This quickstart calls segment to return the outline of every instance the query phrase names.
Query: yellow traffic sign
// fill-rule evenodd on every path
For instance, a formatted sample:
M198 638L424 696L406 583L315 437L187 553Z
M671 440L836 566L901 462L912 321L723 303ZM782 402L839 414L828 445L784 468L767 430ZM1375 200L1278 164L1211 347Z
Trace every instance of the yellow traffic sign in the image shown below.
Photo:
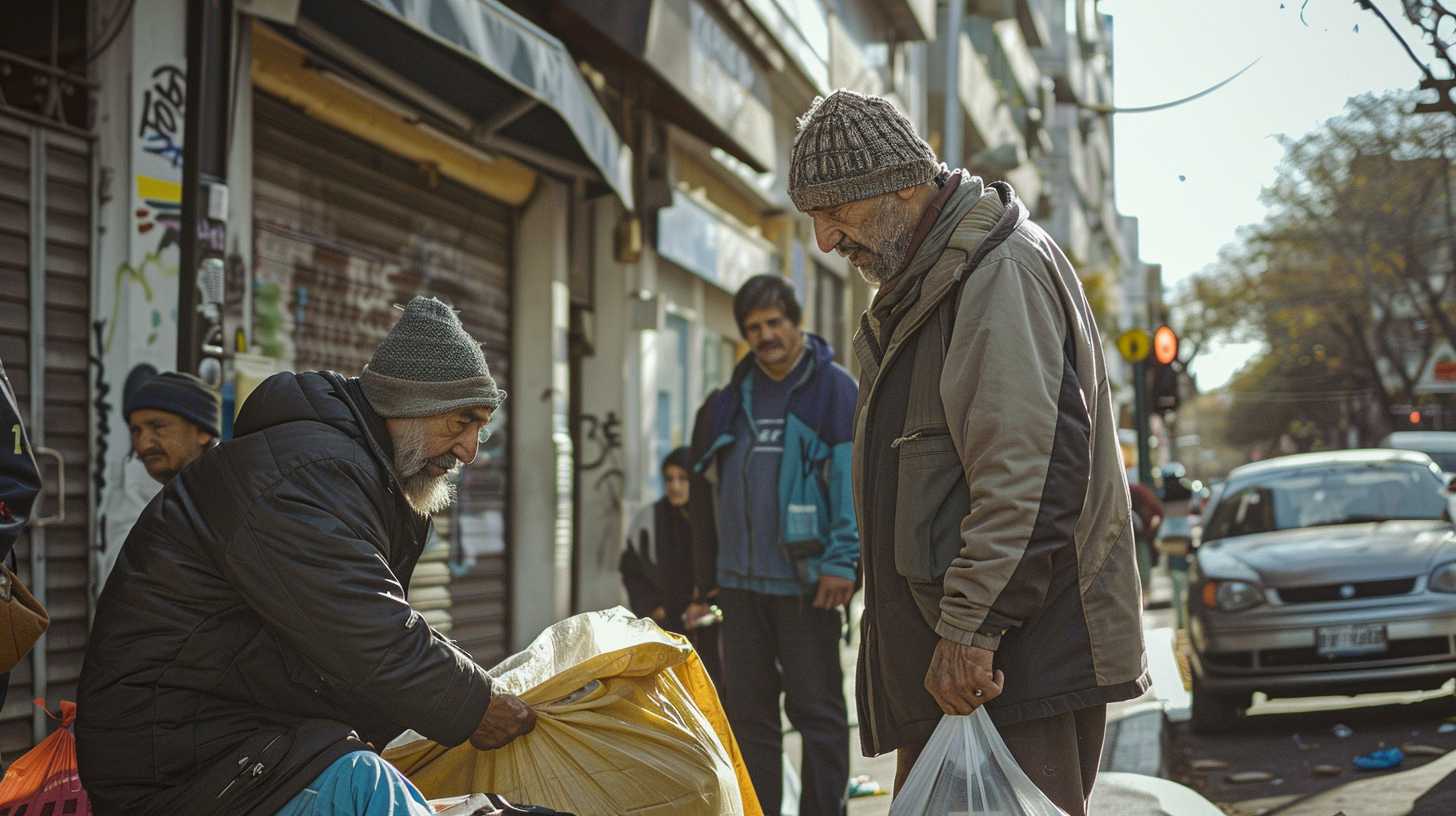
M1152 348L1152 337L1145 329L1133 329L1124 332L1117 338L1117 346L1121 354L1126 361L1132 363L1140 363L1148 357Z

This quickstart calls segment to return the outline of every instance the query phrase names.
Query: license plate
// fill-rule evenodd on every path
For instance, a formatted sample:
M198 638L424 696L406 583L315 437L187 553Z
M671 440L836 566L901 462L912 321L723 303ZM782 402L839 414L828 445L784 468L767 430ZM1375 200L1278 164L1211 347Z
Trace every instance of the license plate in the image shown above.
M1386 626L1382 624L1354 624L1329 627L1321 627L1316 630L1317 640L1317 653L1322 657L1341 657L1378 654L1386 652L1387 648Z

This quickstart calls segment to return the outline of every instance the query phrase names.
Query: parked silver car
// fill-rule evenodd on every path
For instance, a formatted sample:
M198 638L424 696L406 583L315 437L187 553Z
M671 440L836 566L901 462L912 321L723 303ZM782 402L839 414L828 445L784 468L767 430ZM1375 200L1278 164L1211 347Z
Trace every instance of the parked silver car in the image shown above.
M1228 728L1236 722L1256 690L1277 697L1437 688L1456 675L1456 536L1447 507L1447 479L1426 454L1394 450L1359 450L1289 456L1236 468L1213 494L1190 568L1188 602L1194 728L1203 732Z

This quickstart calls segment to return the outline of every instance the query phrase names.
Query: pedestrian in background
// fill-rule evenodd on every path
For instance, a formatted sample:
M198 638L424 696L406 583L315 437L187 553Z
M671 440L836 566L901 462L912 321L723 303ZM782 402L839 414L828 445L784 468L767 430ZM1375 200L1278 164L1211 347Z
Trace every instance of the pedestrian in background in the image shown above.
M708 616L707 609L694 616L687 615L694 596L694 550L688 508L691 493L690 480L691 463L689 448L679 446L665 458L661 466L664 489L664 497L639 511L634 521L621 557L619 567L632 611L640 617L649 617L666 630L688 636L713 682L721 688L722 681L718 624L698 625L701 619Z
M1159 531L1164 519L1164 508L1153 490L1140 482L1130 480L1129 486L1140 582L1143 595L1143 603L1146 607L1151 587L1152 570L1158 563L1160 554L1155 545Z
M854 348L862 369L855 435L855 491L863 548L866 601L857 688L861 739L867 756L898 750L897 790L943 714L967 714L986 703L1009 749L1034 783L1068 814L1084 814L1100 760L1107 703L1137 697L1148 688L1129 501L1099 333L1076 272L1049 236L1031 221L1012 188L942 166L905 116L885 99L841 90L816 101L800 121L789 164L789 194L797 208L812 217L819 249L844 255L878 291L857 332Z
M752 352L737 366L729 383L709 397L695 421L693 460L707 488L693 491L693 531L701 562L717 568L699 571L700 597L716 597L724 615L722 636L726 710L765 814L780 813L783 765L781 695L788 718L803 736L803 782L799 812L808 816L831 816L844 810L849 771L847 716L839 649L843 617L856 585L860 545L850 490L851 422L857 387L824 340L800 329L801 309L791 285L782 276L760 275L747 280L734 297L734 316Z
M218 395L198 377L180 372L165 372L154 376L129 396L124 411L130 434L133 454L142 462L150 476L159 483L165 484L216 444L221 434L219 429L220 403Z

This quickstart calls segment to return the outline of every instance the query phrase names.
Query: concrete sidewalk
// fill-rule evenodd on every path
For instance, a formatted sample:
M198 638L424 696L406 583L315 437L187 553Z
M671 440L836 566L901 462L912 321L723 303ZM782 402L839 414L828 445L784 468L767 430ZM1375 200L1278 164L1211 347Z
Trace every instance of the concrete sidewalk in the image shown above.
M1173 652L1171 581L1165 569L1154 570L1150 609L1144 615L1144 629L1154 686L1141 698L1109 706L1107 735L1099 777L1092 796L1091 813L1097 816L1217 816L1221 813L1212 803L1190 789L1162 777L1166 771L1166 716L1187 717L1188 700ZM849 802L848 816L888 816L896 764L894 753L871 759L860 755L853 684L857 645L840 650L845 670L845 690L851 725L851 777L866 775L877 782L887 795L854 799ZM796 770L800 767L800 738L785 721L785 753ZM858 596L852 611L856 622L862 610Z

